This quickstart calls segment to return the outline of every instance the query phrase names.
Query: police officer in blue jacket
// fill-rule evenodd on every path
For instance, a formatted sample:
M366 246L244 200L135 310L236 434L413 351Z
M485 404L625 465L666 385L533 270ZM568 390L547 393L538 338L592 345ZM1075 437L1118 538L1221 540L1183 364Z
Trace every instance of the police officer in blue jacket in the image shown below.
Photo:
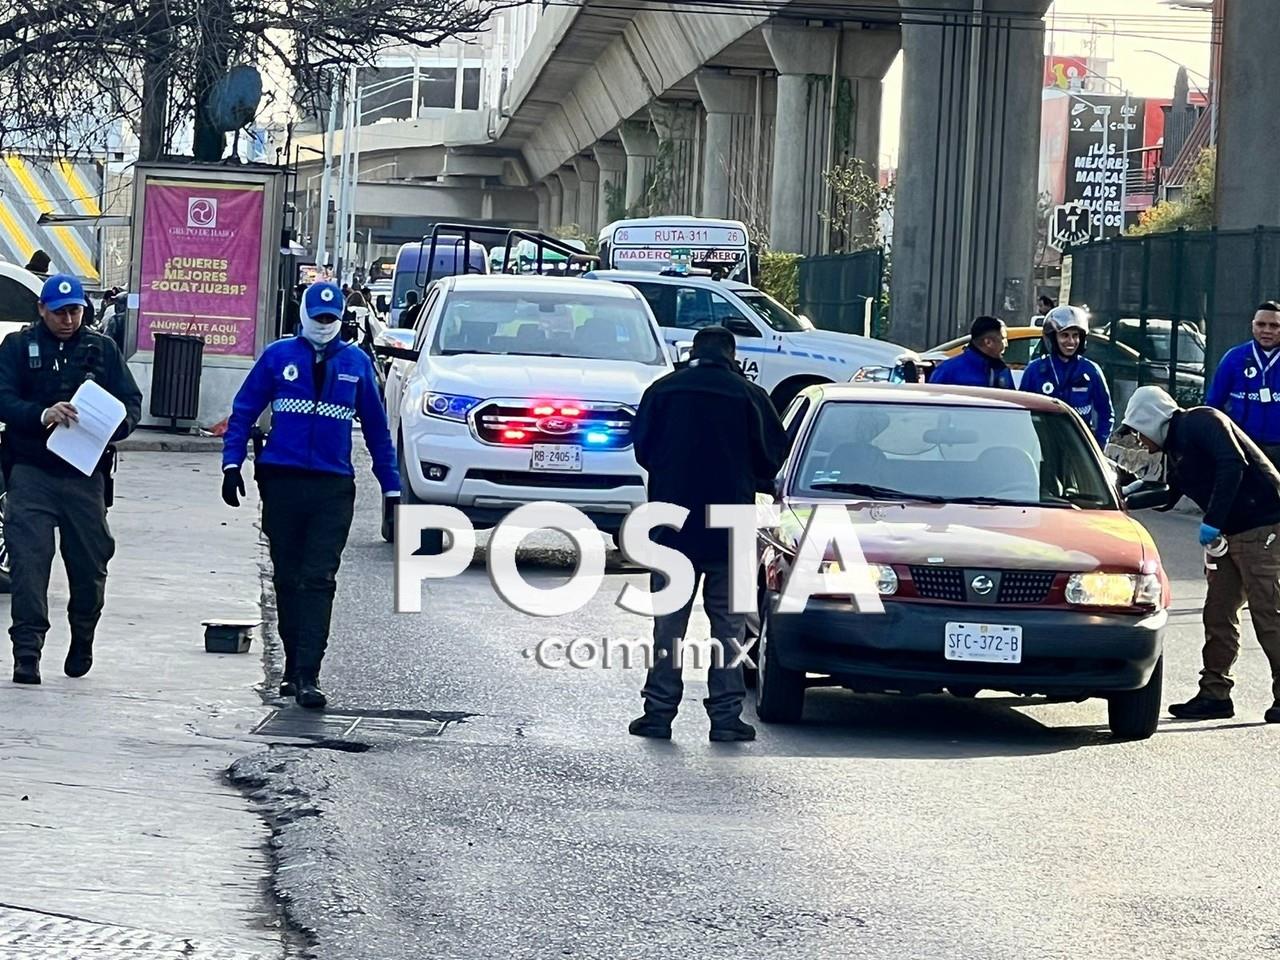
M1007 332L1004 322L994 317L984 316L976 319L971 327L969 343L962 353L945 361L937 367L930 379L929 383L949 385L1002 388L1013 390L1015 386L1011 371L1002 359L1008 345Z
M252 427L268 404L272 412L272 429L254 468L262 502L262 525L270 544L279 631L286 658L280 696L292 696L306 709L323 709L327 700L319 685L319 673L328 640L337 573L353 517L355 486L351 455L353 418L358 415L384 497L398 497L399 480L394 449L371 361L359 348L338 338L345 306L342 290L330 280L309 285L300 304L301 334L272 343L255 364L235 398L224 441L222 497L233 508L245 491L241 470Z
M1044 333L1045 353L1026 366L1021 383L1021 390L1053 397L1064 402L1078 413L1096 437L1099 445L1105 446L1110 437L1114 421L1114 413L1108 387L1101 369L1096 363L1084 357L1089 329L1088 313L1078 307L1061 306L1053 309L1044 317Z
M1252 323L1253 340L1233 348L1224 355L1207 391L1206 405L1223 411L1264 451L1273 464L1280 465L1280 303L1268 300L1257 308Z

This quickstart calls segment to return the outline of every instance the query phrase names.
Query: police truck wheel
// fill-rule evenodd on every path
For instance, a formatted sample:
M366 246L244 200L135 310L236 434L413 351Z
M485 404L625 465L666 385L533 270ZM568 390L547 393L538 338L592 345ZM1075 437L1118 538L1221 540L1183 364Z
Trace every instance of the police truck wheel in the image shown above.
M1108 698L1108 718L1111 731L1114 737L1125 740L1142 740L1150 738L1156 731L1161 710L1163 657L1158 660L1147 685L1137 690L1111 694Z
M760 719L765 722L786 724L799 722L802 718L806 684L804 673L788 669L777 662L775 653L769 643L774 615L771 602L766 594L762 602L763 607L757 649L757 662L758 672L755 685L756 711Z

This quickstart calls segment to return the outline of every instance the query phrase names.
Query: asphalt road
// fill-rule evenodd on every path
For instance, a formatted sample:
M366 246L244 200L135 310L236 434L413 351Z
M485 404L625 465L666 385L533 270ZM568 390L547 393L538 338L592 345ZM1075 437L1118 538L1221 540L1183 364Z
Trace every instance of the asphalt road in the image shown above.
M320 815L291 817L280 829L278 886L295 921L313 932L322 958L827 958L1236 958L1280 952L1280 847L1271 828L1280 781L1280 728L1259 723L1270 698L1265 661L1247 627L1235 721L1205 724L1164 721L1154 739L1136 744L1110 741L1103 702L1013 707L999 696L894 698L811 692L803 726L765 727L754 745L710 745L699 700L706 688L691 677L672 743L638 742L624 728L639 709L640 671L543 669L520 654L539 638L644 634L648 625L612 604L627 574L610 575L606 590L579 615L536 621L500 604L480 566L451 582L430 587L420 616L392 613L392 548L378 540L375 494L367 482L343 569L325 682L335 710L456 711L470 716L432 739L403 736L385 727L369 734L367 753L277 749L257 769L280 805ZM1150 523L1175 582L1176 603L1167 647L1166 702L1193 694L1199 659L1201 583L1193 517L1152 515ZM536 576L553 577L563 554L533 556Z

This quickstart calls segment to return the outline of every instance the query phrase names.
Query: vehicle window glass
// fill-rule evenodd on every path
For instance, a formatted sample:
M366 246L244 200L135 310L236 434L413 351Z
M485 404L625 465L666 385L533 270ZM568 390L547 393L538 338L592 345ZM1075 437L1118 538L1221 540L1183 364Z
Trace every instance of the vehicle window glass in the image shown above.
M787 440L788 450L793 446L812 402L808 397L798 396L791 403L784 414L783 422Z
M799 319L779 302L760 291L739 291L736 295L758 316L762 319L774 330L781 332L800 332L806 329Z
M794 492L804 496L954 502L974 501L1104 509L1117 509L1112 489L1081 427L1070 414L981 407L831 401L823 405L799 461Z
M543 292L536 290L453 290L443 299L440 321L434 325L433 355L482 354L561 357L628 361L656 365L665 364L665 352L647 313L636 298Z
M420 353L424 345L430 316L436 305L440 295L438 287L433 287L428 293L422 309L419 312L415 327L414 350Z
M39 317L37 308L38 296L26 286L11 277L0 276L0 322L11 322L28 323L37 321Z
M743 312L727 299L716 293L712 292L710 296L711 300L711 313L714 323L724 326L739 336L760 338L761 334L756 323L742 313Z
M675 326L675 287L670 285L646 283L632 283L631 286L638 290L648 303L652 312L660 326L668 327Z
M678 287L676 291L675 314L676 326L682 329L696 330L715 323L712 311L711 297L708 291L696 288Z
M1017 366L1025 366L1033 356L1033 350L1043 342L1041 337L1025 337L1018 339L1010 339L1008 346L1003 358L1006 364Z

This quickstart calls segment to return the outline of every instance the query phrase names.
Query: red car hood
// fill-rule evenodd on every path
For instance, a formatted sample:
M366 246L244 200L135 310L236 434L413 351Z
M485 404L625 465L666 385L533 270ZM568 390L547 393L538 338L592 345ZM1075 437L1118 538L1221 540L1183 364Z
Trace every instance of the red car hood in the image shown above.
M984 505L876 503L844 504L854 524L866 561L899 564L927 563L986 568L1051 570L1071 572L1105 569L1121 572L1158 572L1158 554L1152 538L1140 524L1121 511ZM781 533L785 544L797 544L814 506L840 501L788 499L782 511Z

